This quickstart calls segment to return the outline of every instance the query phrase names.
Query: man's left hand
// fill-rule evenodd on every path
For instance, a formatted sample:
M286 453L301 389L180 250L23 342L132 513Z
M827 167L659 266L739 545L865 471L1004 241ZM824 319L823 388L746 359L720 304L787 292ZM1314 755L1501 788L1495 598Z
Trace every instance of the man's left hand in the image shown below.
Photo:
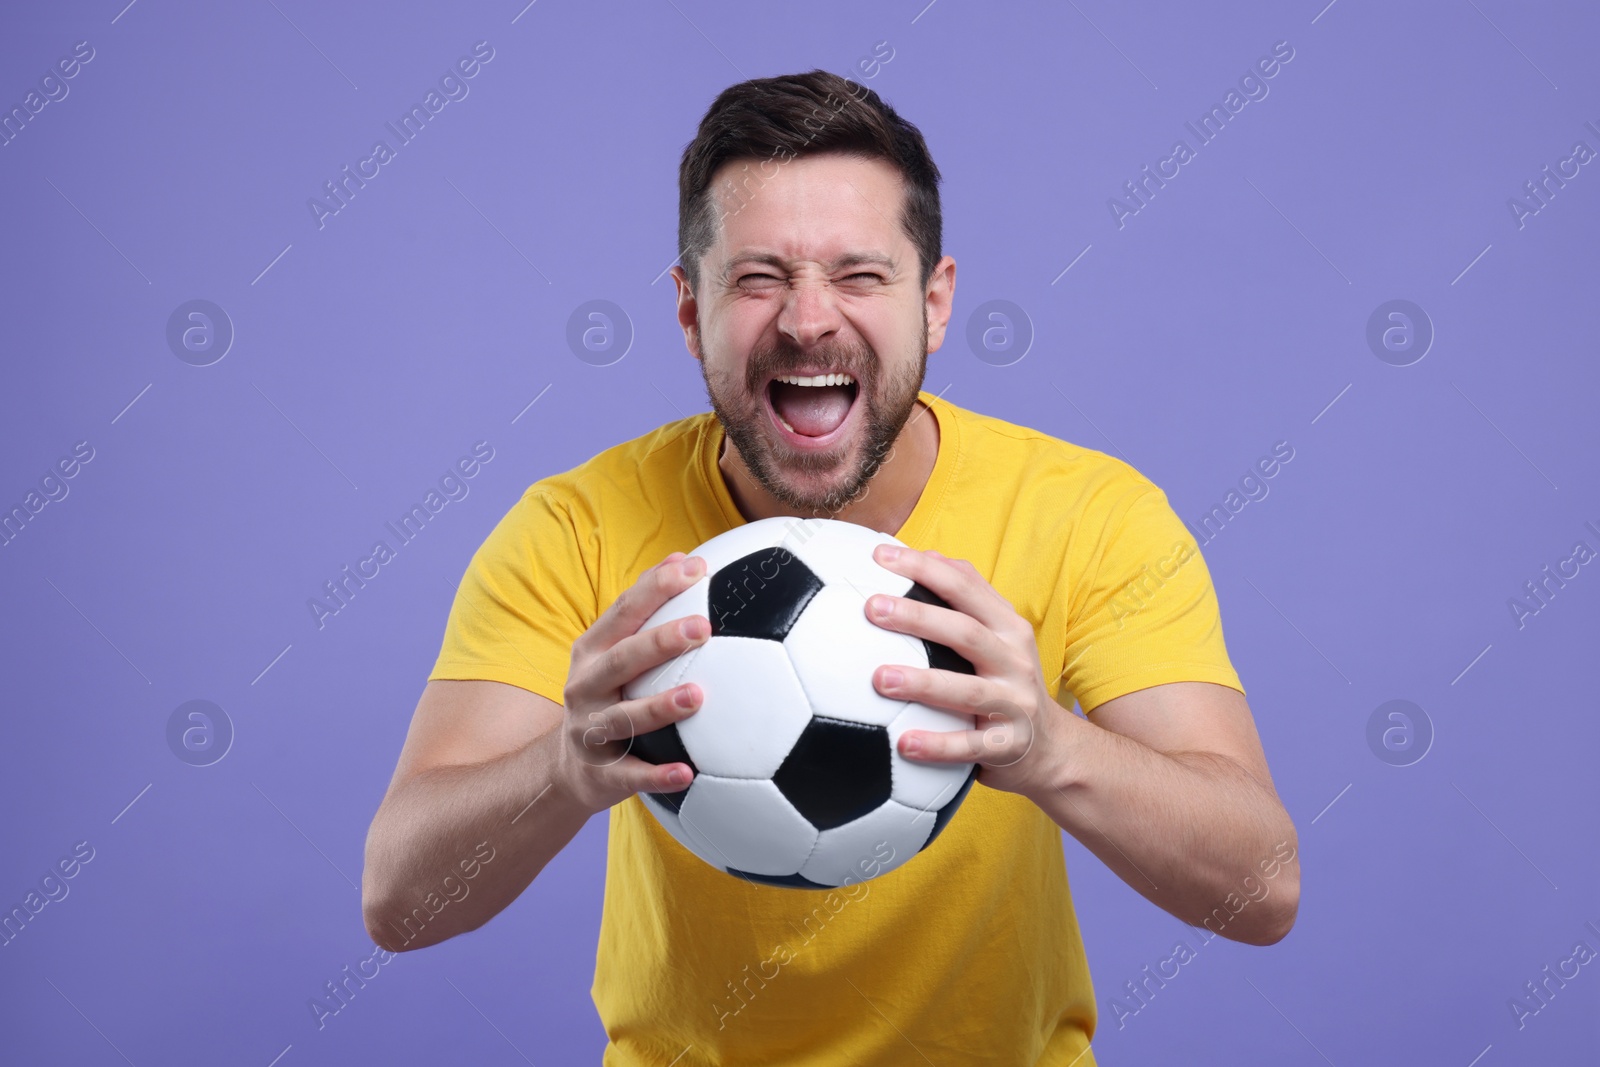
M899 738L899 752L908 759L939 763L979 763L978 780L987 786L1031 797L1054 787L1061 740L1072 729L1071 713L1055 701L1045 685L1033 628L969 561L905 547L881 544L873 552L877 563L929 589L951 606L946 608L880 593L867 599L866 618L881 627L943 644L971 661L976 673L969 675L939 669L890 664L878 667L872 680L879 693L971 716L977 720L974 730L947 732L908 730Z

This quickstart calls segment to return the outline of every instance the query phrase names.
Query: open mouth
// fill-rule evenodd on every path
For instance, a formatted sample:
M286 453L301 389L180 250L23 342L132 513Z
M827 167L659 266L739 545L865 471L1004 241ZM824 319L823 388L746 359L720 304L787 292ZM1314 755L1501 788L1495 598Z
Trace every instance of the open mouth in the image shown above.
M854 409L859 387L852 376L838 372L809 375L784 374L769 380L765 392L767 406L775 426L786 441L794 447L811 450L825 447L842 437Z

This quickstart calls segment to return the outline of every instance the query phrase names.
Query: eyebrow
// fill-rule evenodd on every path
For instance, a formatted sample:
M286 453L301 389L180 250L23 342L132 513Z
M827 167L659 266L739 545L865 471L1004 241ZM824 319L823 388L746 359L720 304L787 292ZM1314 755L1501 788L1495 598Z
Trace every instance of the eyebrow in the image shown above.
M868 252L850 252L842 255L825 266L829 273L848 267L867 265L881 266L893 274L897 265L891 257L880 253ZM727 280L739 266L755 263L768 265L778 269L786 269L786 261L779 255L748 250L735 255L722 272L722 280Z

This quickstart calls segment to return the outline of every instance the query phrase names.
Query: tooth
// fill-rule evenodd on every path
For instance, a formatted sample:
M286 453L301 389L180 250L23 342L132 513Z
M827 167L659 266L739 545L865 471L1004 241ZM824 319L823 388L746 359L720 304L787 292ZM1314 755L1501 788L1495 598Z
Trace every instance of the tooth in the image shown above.
M837 386L855 384L855 379L848 374L840 372L810 376L790 375L779 376L774 380L785 383L803 387Z

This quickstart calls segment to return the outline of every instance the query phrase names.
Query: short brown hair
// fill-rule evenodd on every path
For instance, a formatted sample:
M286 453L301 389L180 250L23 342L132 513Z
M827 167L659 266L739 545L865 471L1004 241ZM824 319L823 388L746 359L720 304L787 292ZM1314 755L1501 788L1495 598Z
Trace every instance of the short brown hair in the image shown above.
M940 175L920 131L867 87L822 69L806 73L748 80L725 89L711 105L682 156L679 175L679 258L693 290L699 289L700 260L716 238L720 220L710 187L713 174L728 160L756 159L761 170L809 155L836 152L888 162L899 170L907 190L899 224L919 252L921 285L925 287L941 254L942 217L938 187ZM757 174L747 181L765 184Z

